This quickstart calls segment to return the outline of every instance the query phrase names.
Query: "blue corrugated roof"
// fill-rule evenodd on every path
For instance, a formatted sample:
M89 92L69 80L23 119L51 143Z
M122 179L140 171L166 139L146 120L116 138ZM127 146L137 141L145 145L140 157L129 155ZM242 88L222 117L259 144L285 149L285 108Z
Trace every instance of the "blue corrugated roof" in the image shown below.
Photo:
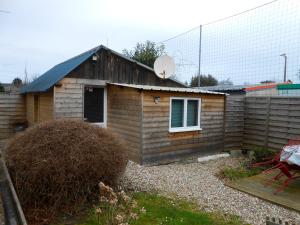
M101 49L104 49L109 51L129 61L136 63L140 66L153 72L155 71L151 68L135 60L129 58L104 46L100 44L100 46L94 48L81 54L70 59L55 66L43 74L35 80L22 88L21 93L25 94L23 93L43 92L47 91L58 82L61 80L68 74L85 61L90 57ZM169 79L174 81L183 86L187 86L174 79L170 78Z
M69 73L77 67L94 54L102 47L100 46L99 46L92 49L72 58L55 66L46 72L29 84L23 87L20 93L39 92L44 92L48 90L54 85L62 79Z

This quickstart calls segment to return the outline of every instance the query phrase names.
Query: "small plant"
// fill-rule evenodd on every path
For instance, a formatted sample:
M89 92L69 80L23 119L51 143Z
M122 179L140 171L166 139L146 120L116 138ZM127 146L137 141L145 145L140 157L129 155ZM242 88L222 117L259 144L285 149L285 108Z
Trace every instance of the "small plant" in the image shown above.
M225 179L231 180L231 181L239 179L253 176L258 174L263 170L260 168L254 167L252 166L252 162L251 160L247 160L247 161L239 164L241 165L234 167L227 167L222 169L217 175L222 178Z
M257 162L261 162L266 160L266 158L273 157L276 153L276 152L267 148L263 147L258 147L253 149L253 163Z
M220 171L220 176L227 179L231 180L235 180L239 179L256 175L260 173L262 171L258 168L244 167L246 166L242 165L236 168L231 167L225 168L224 169Z
M137 209L138 205L137 202L127 195L124 191L116 192L110 187L101 182L100 181L99 186L100 191L99 206L95 210L98 220L98 224L103 224L103 222L108 225L128 225L129 221L137 220L139 217L137 213ZM142 207L139 212L144 214L147 211Z

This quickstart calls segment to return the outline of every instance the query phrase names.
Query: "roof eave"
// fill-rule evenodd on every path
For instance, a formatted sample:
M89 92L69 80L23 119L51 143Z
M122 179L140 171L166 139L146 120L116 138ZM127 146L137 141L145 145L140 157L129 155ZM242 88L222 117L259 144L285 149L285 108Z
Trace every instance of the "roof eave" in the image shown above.
M151 85L143 85L125 84L108 82L107 84L123 87L133 88L138 90L153 91L160 91L175 92L188 93L201 94L224 95L226 96L230 94L220 92L204 91L196 91L196 90L191 88L191 91L185 90L180 90L181 89L185 89L187 88L174 87L156 86L153 89ZM169 88L169 90L163 90L166 89ZM177 88L178 90L176 90Z

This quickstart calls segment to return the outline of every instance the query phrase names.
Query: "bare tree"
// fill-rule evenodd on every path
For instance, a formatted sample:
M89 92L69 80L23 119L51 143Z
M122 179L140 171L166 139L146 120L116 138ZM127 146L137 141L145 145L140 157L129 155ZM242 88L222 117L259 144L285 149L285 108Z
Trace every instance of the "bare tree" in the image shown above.
M14 80L12 81L12 85L14 85L16 87L21 87L22 85L22 80L19 78L18 77L14 78Z

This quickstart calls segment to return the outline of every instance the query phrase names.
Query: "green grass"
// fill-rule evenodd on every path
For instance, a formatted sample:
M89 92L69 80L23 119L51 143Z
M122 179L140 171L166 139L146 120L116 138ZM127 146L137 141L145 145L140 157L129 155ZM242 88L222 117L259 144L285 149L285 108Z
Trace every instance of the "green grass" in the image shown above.
M266 159L270 157L272 158L277 153L272 150L267 148L262 147L258 147L253 149L252 150L252 155L251 160L246 161L239 166L237 167L230 167L224 168L216 175L218 175L222 178L228 179L228 180L232 181L237 180L243 178L250 177L258 174L262 172L264 168L262 166L261 168L257 167L255 168L250 165L254 163L266 161Z
M134 221L130 221L129 225L239 225L243 224L238 217L234 216L225 216L221 214L213 213L208 213L199 211L194 203L176 199L172 199L160 196L156 194L142 193L133 194L134 199L138 202L139 208L143 207L147 210L145 214L139 214L139 219ZM78 225L98 225L98 218L94 213L90 213L87 217L82 219ZM103 221L103 218L100 218L100 221Z
M224 178L228 179L232 181L235 180L252 176L259 174L261 171L261 169L259 168L255 168L247 167L243 165L240 166L236 168L232 167L228 167L221 170L219 174L222 178Z

